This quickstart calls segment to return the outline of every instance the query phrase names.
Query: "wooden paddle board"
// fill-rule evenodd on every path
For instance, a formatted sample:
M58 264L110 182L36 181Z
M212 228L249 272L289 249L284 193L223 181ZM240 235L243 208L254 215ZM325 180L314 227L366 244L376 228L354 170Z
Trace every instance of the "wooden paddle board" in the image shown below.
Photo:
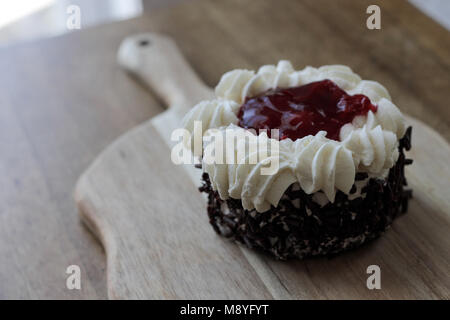
M435 131L418 120L407 117L409 124L413 126L413 147L407 156L414 159L414 164L407 168L407 178L413 194L408 213L397 219L384 236L361 248L332 258L317 258L300 261L277 261L270 257L250 250L217 236L208 222L205 198L196 190L200 183L200 171L189 165L174 165L171 160L171 148L175 142L170 140L171 132L180 126L181 117L198 101L212 97L212 90L205 86L185 60L171 39L157 34L143 34L126 39L119 50L119 61L127 70L145 83L169 107L166 111L128 132L104 150L80 178L76 186L75 197L82 219L104 245L107 256L108 297L115 299L351 299L417 299L450 298L450 199L449 194L450 170L448 164L450 157L450 145ZM381 289L370 290L367 286L367 268L372 265L380 266L381 273Z

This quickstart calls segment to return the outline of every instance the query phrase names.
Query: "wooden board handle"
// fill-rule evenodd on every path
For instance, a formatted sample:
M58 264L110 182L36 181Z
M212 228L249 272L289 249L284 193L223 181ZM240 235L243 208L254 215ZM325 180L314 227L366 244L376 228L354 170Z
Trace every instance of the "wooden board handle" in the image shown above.
M180 109L183 113L194 104L205 98L210 97L211 91L199 78L187 62L174 42L168 37L154 33L145 33L127 37L121 44L118 53L118 61L121 66L136 76L152 89L166 104L169 108Z

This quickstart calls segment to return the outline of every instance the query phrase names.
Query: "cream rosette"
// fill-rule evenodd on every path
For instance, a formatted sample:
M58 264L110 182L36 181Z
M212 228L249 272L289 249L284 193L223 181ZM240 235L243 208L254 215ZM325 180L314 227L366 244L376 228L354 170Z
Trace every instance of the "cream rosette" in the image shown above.
M280 61L277 66L271 65L262 66L257 72L246 70L234 70L224 74L215 89L217 99L201 102L188 112L183 120L183 127L193 134L195 121L201 121L204 138L209 136L208 129L215 129L215 133L220 132L226 137L227 130L246 131L241 137L255 134L238 126L237 112L247 97L252 97L269 89L295 87L317 81L328 79L334 82L349 94L365 94L378 108L376 112L369 111L366 116L358 116L351 122L341 128L339 141L327 139L325 130L293 141L289 139L270 141L266 134L258 134L252 141L261 142L260 139L265 139L277 146L277 152L262 157L255 163L236 161L232 163L203 163L203 170L208 173L213 189L217 191L222 199L233 198L242 200L243 207L248 210L255 209L260 213L269 209L271 205L277 206L283 194L290 185L297 182L308 195L321 190L330 202L334 202L337 189L348 195L355 181L355 172L366 172L372 177L384 178L398 158L398 142L406 130L403 115L392 102L388 91L378 82L363 80L348 67L340 65L331 65L318 68L308 67L298 71L294 70L289 61ZM261 169L268 165L269 157L278 157L278 169L273 175L262 174ZM249 143L238 139L235 150L237 160L239 149ZM203 151L208 147L208 143L203 143Z

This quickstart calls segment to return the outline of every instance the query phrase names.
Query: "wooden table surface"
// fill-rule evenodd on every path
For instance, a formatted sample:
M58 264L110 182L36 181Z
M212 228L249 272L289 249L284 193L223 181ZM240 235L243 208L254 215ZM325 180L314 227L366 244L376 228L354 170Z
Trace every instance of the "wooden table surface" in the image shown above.
M146 31L158 31L172 36L194 68L208 85L214 86L223 72L238 67L250 68L284 59L290 59L297 68L335 63L347 64L364 78L380 81L388 88L395 102L404 112L423 120L450 140L450 111L448 107L450 76L450 37L447 31L404 1L327 1L323 0L285 1L212 1L200 0L165 9L140 18L81 31L57 38L0 49L0 196L0 298L106 298L105 257L101 247L93 236L81 225L72 196L73 188L78 177L100 151L122 133L163 110L152 94L117 67L115 56L119 43L126 35ZM366 9L369 4L379 4L382 12L382 30L366 29ZM71 263L81 266L81 290L68 290L65 285L66 277L65 270Z

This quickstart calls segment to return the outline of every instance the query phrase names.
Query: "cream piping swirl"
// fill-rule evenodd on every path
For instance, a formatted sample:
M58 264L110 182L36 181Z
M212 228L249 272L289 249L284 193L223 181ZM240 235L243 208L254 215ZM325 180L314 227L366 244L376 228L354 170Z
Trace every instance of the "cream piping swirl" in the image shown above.
M279 171L274 175L261 175L259 169L269 160L264 158L255 164L203 164L203 170L209 174L213 189L217 191L222 199L233 198L242 200L243 207L248 210L255 209L259 212L267 211L271 205L276 206L286 189L294 182L298 182L303 190L309 194L322 190L329 201L333 202L337 189L348 194L355 181L355 172L366 172L373 176L383 177L398 159L398 141L404 134L406 128L402 114L392 102L388 91L380 84L374 81L363 80L348 67L339 65L323 66L319 68L307 67L296 72L289 61L280 61L277 66L271 65L262 66L257 72L246 70L234 70L224 74L215 89L217 99L201 102L188 112L183 120L183 127L192 133L194 120L202 121L203 132L208 135L207 129L215 128L223 133L227 130L245 130L237 126L238 121L237 114L240 106L246 97L250 97L272 88L297 86L326 79L330 79L349 94L363 94L369 97L372 103L378 106L377 112L357 117L350 123L343 126L340 132L340 141L331 140L325 137L324 131L294 141L287 139L278 142L279 152L275 156L279 157ZM256 139L271 139L261 133ZM248 142L238 141L238 149Z

